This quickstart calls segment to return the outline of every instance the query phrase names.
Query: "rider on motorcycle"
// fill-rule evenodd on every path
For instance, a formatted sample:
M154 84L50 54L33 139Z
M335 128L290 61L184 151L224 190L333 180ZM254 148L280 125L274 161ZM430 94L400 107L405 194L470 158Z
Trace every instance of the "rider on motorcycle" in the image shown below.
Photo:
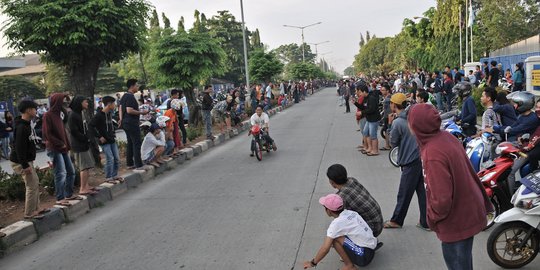
M272 148L275 152L277 149L277 147L274 141L269 135L269 116L265 113L263 111L263 107L264 106L260 105L256 107L256 112L251 116L250 120L251 126L258 125L261 127L263 131L263 135L265 139L268 143L270 145L272 145ZM253 152L251 152L251 156L253 156Z
M457 92L463 103L462 108L460 120L462 126L463 132L466 136L470 136L475 135L477 131L476 128L476 106L474 100L471 96L472 90L472 85L467 82L460 82L454 86L453 90Z

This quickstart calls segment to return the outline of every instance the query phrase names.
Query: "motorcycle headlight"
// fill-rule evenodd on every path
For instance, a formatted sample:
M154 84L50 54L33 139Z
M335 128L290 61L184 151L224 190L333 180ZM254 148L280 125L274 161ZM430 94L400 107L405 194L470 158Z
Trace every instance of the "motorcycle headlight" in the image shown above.
M503 150L507 149L507 146L502 146L500 145L496 147L495 152L498 156L499 155L501 154Z
M491 179L497 172L490 172L481 177L481 180L480 178L481 182L483 182L490 181Z

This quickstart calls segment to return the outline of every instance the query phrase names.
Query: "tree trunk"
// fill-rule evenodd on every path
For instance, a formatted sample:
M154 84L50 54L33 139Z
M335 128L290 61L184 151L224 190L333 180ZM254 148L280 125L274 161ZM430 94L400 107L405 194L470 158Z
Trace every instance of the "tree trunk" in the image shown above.
M200 104L196 101L196 95L192 87L184 89L184 96L185 94L187 100L190 114L189 121L190 126L192 126L197 127L201 125L202 121L202 116Z
M97 78L97 74L101 60L90 58L82 60L82 64L72 66L68 68L69 72L69 78L73 87L73 95L80 95L89 98L91 109L94 105L94 94ZM90 111L92 117L94 114L93 110Z

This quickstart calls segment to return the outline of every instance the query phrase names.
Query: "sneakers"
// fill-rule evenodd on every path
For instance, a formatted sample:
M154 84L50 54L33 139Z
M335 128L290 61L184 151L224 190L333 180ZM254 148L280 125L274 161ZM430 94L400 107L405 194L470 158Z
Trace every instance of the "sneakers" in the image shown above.
M250 154L250 157L253 157L254 155L254 153L252 151Z
M274 142L272 146L273 151L277 151L277 146Z

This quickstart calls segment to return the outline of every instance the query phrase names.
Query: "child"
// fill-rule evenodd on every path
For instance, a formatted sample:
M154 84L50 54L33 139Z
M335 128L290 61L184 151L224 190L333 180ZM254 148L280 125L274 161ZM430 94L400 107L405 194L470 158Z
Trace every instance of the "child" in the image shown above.
M356 269L355 265L360 266L366 266L372 261L375 252L374 250L377 246L377 238L374 237L371 229L361 216L356 212L344 209L342 198L336 194L330 194L319 199L319 203L325 207L325 211L327 215L334 218L327 231L327 235L322 245L314 258L310 261L304 261L304 269L315 267L322 260L332 247L334 248L345 264L342 270L351 270Z
M157 168L166 161L161 158L165 151L165 143L162 139L163 134L160 127L157 123L153 123L150 127L149 131L144 138L141 148L141 153L142 159L145 164L151 165Z

